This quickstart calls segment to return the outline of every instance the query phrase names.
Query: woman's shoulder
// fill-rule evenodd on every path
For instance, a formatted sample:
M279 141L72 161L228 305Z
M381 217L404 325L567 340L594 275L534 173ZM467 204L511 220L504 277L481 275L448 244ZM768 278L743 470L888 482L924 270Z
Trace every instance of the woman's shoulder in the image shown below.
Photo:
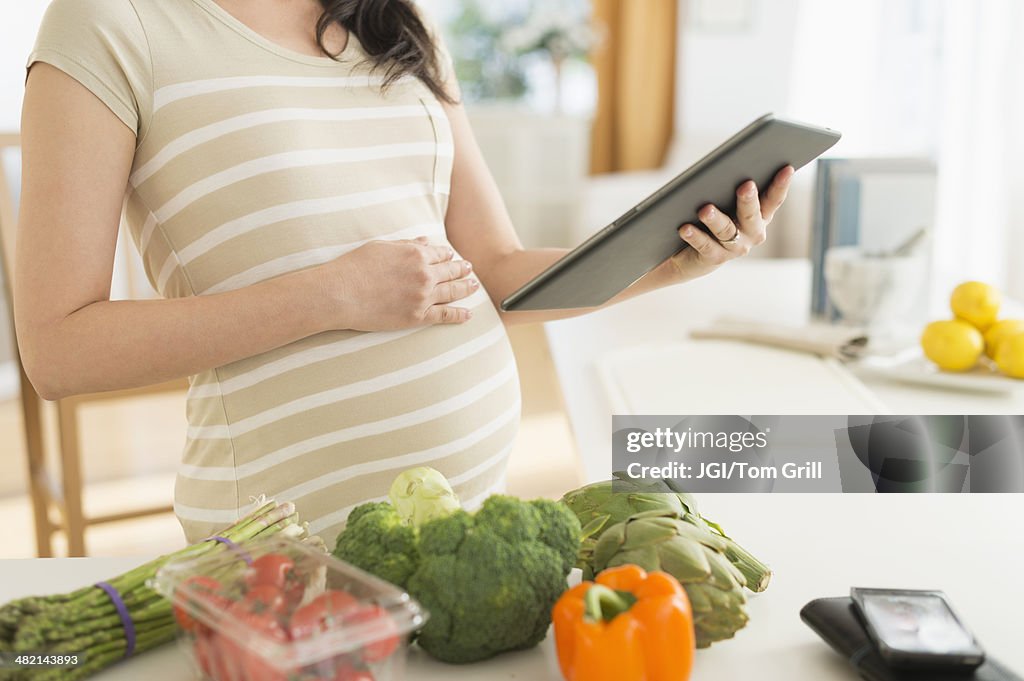
M135 0L51 0L45 12L41 28L41 34L52 28L68 29L73 28L82 33L89 33L99 30L116 33L127 32L142 28Z
M138 132L152 80L152 67L147 35L135 5L136 0L52 0L44 14L34 46L26 65L29 69L35 62L45 62L60 69L77 80L108 105L125 123Z

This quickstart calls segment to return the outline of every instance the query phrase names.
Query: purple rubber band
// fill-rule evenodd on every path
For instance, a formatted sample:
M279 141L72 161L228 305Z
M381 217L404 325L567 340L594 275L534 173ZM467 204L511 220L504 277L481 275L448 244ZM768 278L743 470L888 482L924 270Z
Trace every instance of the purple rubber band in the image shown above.
M223 544L236 553L245 561L247 565L252 566L253 560L248 552L236 543L225 537L217 535L209 538L205 541L215 541Z
M130 657L134 652L136 644L136 631L128 609L116 588L107 582L102 581L94 584L107 594L113 603L119 615L125 633L126 645L126 649L124 657Z

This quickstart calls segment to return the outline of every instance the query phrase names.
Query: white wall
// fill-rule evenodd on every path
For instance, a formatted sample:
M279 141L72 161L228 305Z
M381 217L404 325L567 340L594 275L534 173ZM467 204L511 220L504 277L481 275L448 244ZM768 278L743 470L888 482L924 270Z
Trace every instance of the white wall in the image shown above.
M682 0L680 67L678 71L677 146L668 163L678 170L760 115L770 112L842 130L845 138L829 153L835 156L935 156L938 147L941 80L941 4L923 0ZM810 239L814 174L809 168L798 174L789 197L764 254L798 256L806 254Z
M20 0L6 3L0 13L0 131L17 131L20 126L20 113L24 87L24 64L34 42L37 29L48 2L44 0Z
M727 18L708 5L721 0L685 0L681 4L681 46L678 79L677 131L683 139L724 138L763 114L770 112L782 113L788 106L792 71L798 0L723 0L734 8Z
M676 141L667 161L666 170L678 172L747 124L766 113L788 114L791 101L799 0L681 0L679 61L677 71ZM811 214L810 188L795 187L790 200L777 219L778 228L771 240L759 251L761 255L802 255L806 252Z

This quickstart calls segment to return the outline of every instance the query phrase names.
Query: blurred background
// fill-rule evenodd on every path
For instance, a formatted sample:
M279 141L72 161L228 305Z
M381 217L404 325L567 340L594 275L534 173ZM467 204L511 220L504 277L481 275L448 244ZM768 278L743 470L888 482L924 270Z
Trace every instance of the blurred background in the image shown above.
M1012 0L420 0L442 27L476 134L526 246L573 246L609 222L749 122L769 112L837 129L845 134L828 161L800 172L788 202L756 257L807 263L808 291L794 291L812 316L834 321L912 326L941 313L950 290L961 281L978 278L1003 291L1005 298L1024 300L1024 210L1015 195L1024 185L1020 159L1024 150L1024 55L1016 41L1024 31L1024 3ZM7 306L0 300L0 512L8 529L0 557L30 556L45 551L102 554L158 552L181 544L176 522L166 511L185 431L183 391L171 387L107 399L70 400L54 406L26 398L20 384ZM524 428L509 480L513 493L557 496L585 476L565 407L549 330L526 328L512 332L524 388ZM0 145L4 146L0 218L7 233L15 214L20 161L16 147L25 65L46 1L25 0L0 10ZM889 316L881 320L850 303L841 311L827 288L829 253L843 248L858 258L892 254L893 273L869 302ZM120 249L113 288L119 298L152 295L129 247ZM862 292L875 284L856 267L852 284L832 277L832 284ZM132 517L155 502L164 512ZM68 548L64 530L70 523L76 538ZM59 500L45 510L43 498Z

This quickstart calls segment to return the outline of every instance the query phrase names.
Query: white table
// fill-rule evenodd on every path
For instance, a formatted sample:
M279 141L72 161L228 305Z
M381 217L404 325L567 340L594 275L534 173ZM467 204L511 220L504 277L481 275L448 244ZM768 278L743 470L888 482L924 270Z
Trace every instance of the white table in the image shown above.
M858 677L798 619L799 608L816 597L844 595L852 585L945 589L991 654L1019 672L1024 669L1024 646L1020 645L1019 611L1024 605L1024 495L704 495L701 509L773 566L776 576L767 592L750 598L751 623L734 639L698 653L693 681L839 681ZM805 316L808 267L800 262L773 261L737 265L692 285L658 293L585 318L550 325L549 337L589 479L606 477L611 415L592 367L598 355L610 349L657 338L684 337L688 325L705 322L720 314L750 314L751 308L770 319L800 323ZM130 559L48 559L0 561L0 603L22 595L66 591L122 572L147 558ZM538 648L463 667L444 666L413 650L407 676L410 681L559 680L550 638ZM925 404L939 413L1001 413L1021 406L990 397L931 395L915 389L870 383L895 412L926 413ZM118 665L100 677L106 681L183 681L192 677L186 663L174 645Z
M1016 670L1024 670L1024 647L1020 646L1019 610L1024 603L1024 534L1019 530L1024 514L1024 496L959 495L955 496L749 495L744 504L732 503L730 496L703 496L704 509L773 566L776 576L767 592L750 598L750 623L735 639L699 652L692 681L822 681L855 679L843 660L824 645L798 620L800 606L819 596L843 595L851 585L942 588L948 592L989 652ZM0 602L28 594L66 591L122 572L146 560L121 558L0 560ZM406 675L410 681L558 680L551 638L534 650L501 656L489 662L457 667L439 664L414 649ZM116 666L98 677L106 681L184 681L192 678L184 656L172 645Z
M806 324L810 318L811 262L793 259L765 260L750 259L729 265L709 276L683 285L664 289L589 315L546 324L546 331L586 480L607 479L611 468L611 407L596 369L599 359L611 351L646 344L686 339L691 329L709 324L719 317L738 317L794 325ZM1024 387L1011 396L996 394L946 391L915 386L864 376L861 380L892 414L1024 414ZM730 365L722 367L724 381L730 372L757 372L756 363L745 362L741 343ZM823 413L845 414L845 410L828 411L828 390L822 387ZM776 415L771 405L766 403L761 414ZM666 386L665 390L678 390L679 386Z
M798 620L799 608L813 598L845 595L851 586L945 589L991 654L1024 673L1024 649L1013 613L1024 606L1024 585L1002 563L1024 568L1024 496L966 495L718 495L701 496L702 510L775 568L776 578L768 591L751 599L751 624L733 641L700 654L695 679L736 680L754 678L788 680L855 679L855 675ZM596 369L599 358L615 349L686 338L690 329L721 316L737 316L798 325L808 321L811 265L804 260L751 260L731 265L702 280L648 295L597 313L546 325L548 337L587 481L606 479L611 471L611 409ZM895 414L1024 414L1024 395L1007 396L949 392L921 388L864 377L864 384ZM730 371L757 371L756 366L744 362L740 345ZM764 414L777 413L766 403Z

